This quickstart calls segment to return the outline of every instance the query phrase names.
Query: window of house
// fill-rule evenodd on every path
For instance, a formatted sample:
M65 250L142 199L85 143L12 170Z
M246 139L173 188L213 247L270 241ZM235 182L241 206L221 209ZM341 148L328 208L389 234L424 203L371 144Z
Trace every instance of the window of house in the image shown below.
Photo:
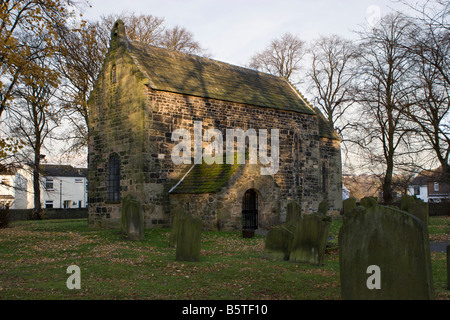
M45 207L46 209L51 208L53 208L53 201L51 200L47 200L45 203Z
M46 182L45 187L46 190L52 190L54 189L53 178L46 178Z
M83 181L83 179L81 178L75 178L75 183L82 183Z
M108 178L107 180L108 184L107 189L107 200L117 202L115 201L120 201L120 164L118 154L114 154L110 156L108 164Z
M420 186L414 186L414 195L420 195Z
M68 209L66 208L70 208L70 206L71 200L64 200L63 204L63 208Z
M4 178L2 178L1 183L2 184L8 186L10 186L10 179Z
M439 183L438 182L434 182L434 191L439 191Z

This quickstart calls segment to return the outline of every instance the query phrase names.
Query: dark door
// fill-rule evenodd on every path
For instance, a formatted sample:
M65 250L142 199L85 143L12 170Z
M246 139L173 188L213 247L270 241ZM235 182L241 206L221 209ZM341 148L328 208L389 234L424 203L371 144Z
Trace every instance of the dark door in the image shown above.
M243 199L243 207L242 211L243 221L243 229L253 229L253 230L258 228L258 196L255 190L250 189L245 192Z

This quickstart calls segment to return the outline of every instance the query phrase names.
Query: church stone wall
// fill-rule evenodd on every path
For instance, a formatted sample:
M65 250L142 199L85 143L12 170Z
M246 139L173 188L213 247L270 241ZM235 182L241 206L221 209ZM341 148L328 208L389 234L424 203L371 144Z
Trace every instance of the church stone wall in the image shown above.
M149 89L146 85L147 81L126 53L114 52L105 60L102 72L90 100L91 109L89 155L89 222L90 226L109 227L118 226L120 221L120 203L107 202L107 167L109 156L114 153L120 158L120 177L121 199L130 192L143 206L146 228L170 226L170 206L169 191L192 165L175 165L171 159L171 151L175 143L171 139L173 131L180 128L188 129L193 137L194 121L202 121L204 130L211 128L220 129L224 135L226 129L266 129L270 135L270 129L279 129L279 171L271 177L276 188L268 195L262 195L262 202L268 206L264 226L285 221L287 202L294 200L302 204L303 211L314 212L324 196L321 192L321 159L326 156L328 160L330 183L328 198L334 210L340 210L340 151L337 141L322 141L318 135L318 125L316 116L270 108L266 108ZM199 195L200 203L212 203L211 210L217 206L220 218L214 217L207 223L218 228L234 228L239 218L241 200L237 185L215 196ZM242 188L261 177L257 173L239 182ZM224 202L235 203L229 213ZM296 162L294 148L299 149ZM296 145L293 138L296 134L299 139ZM294 179L297 171L300 178Z

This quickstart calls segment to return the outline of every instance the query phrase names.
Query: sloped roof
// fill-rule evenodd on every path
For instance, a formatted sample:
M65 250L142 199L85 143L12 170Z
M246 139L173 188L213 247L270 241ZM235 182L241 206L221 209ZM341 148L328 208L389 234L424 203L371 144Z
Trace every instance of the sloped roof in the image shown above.
M124 23L118 20L112 30L112 47L116 43L126 46L128 52L148 81L148 86L153 89L225 101L292 111L309 114L315 114L314 110L309 106L290 83L283 78L199 56L191 54L182 53L134 41L129 41L126 37Z
M170 190L169 194L190 194L213 193L218 192L227 182L233 173L235 173L240 165L238 164L218 164L214 163L210 165L204 163L202 164L195 164L188 172L181 181Z
M442 171L441 167L436 169L430 170L423 170L411 181L410 185L426 185L430 182L443 182L448 183L447 179L445 175Z
M64 177L86 177L87 175L87 169L85 168L76 168L70 165L58 165L48 164L45 164L41 165L42 174L45 176L52 176L57 177L55 176Z

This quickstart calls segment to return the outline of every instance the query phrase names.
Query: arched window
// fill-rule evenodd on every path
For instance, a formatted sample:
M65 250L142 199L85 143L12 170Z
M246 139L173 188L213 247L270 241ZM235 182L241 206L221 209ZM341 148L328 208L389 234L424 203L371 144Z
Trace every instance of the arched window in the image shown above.
M120 200L120 165L119 158L117 154L112 154L109 159L108 165L107 196L107 200L116 202Z
M328 191L327 184L328 184L327 181L328 177L327 176L327 167L325 161L324 163L323 161L321 170L322 182L322 192L325 193Z

